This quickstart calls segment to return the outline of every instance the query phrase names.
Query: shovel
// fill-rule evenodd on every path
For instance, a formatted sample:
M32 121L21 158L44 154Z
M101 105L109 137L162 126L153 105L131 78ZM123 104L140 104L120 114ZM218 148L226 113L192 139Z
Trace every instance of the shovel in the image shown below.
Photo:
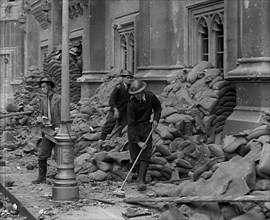
M141 149L138 155L133 163L133 164L127 175L120 188L120 189L113 191L113 194L119 197L120 197L124 198L125 196L125 190L124 192L123 188L129 176L137 162L141 154L144 149ZM144 142L146 145L151 136L154 130L154 129L153 127L149 134L145 142Z

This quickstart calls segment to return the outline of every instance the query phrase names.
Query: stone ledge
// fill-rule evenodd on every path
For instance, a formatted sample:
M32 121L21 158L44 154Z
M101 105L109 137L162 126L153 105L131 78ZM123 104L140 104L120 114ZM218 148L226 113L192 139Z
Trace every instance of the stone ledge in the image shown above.
M231 80L235 80L239 79L241 80L260 79L269 79L270 81L270 57L256 57L252 58L242 58L237 60L237 63L239 63L239 65L237 68L233 70L228 72L226 79Z

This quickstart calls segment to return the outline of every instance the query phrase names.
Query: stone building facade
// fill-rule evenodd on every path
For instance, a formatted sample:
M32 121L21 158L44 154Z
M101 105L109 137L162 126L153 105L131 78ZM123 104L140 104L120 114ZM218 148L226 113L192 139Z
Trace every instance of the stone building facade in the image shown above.
M6 0L2 0L0 3L0 60L0 111L3 111L8 100L13 97L13 93L16 88L20 83L24 72L24 36L25 33L21 25L19 24L18 19L22 9L21 1Z
M69 31L70 41L81 41L83 46L83 74L78 80L82 87L81 101L87 100L101 83L103 75L113 68L121 68L131 70L135 76L146 81L150 89L159 94L166 85L166 80L175 72L189 66L193 66L202 60L207 60L218 68L222 69L227 80L236 86L237 94L237 105L233 114L229 117L225 126L226 133L231 133L256 126L260 122L263 111L270 109L270 74L269 21L270 1L266 0L117 0L69 0L69 6L70 26ZM24 13L27 18L24 46L26 58L24 62L25 67L35 64L42 67L42 61L46 55L61 43L62 19L61 0L23 0Z

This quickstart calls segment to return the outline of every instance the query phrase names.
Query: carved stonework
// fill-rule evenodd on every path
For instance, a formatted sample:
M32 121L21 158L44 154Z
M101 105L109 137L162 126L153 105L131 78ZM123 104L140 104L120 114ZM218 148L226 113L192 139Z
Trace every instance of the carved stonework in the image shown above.
M46 13L43 12L42 7L41 5L40 5L36 7L32 9L31 8L31 13L39 23L42 29L47 29L48 27L49 21L48 23L48 18L46 14Z
M78 17L79 15L83 15L83 11L85 7L88 7L88 1L86 0L73 0L69 2L69 15L71 19L75 17L73 16Z
M46 13L44 12L43 7L43 1L41 0L34 0L36 1L28 2L30 5L30 12L35 18L40 25L42 29L47 29L50 21L49 17L49 13L51 12Z

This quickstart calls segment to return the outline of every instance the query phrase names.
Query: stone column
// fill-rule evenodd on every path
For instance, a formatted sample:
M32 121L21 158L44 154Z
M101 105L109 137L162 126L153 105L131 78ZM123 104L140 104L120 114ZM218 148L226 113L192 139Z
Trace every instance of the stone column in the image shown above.
M102 82L102 78L107 71L105 71L105 8L106 0L97 0L99 1L92 0L88 0L88 9L84 13L84 23L83 50L83 76L76 80L81 84L81 98L80 102L87 102L92 95L94 95L96 90Z
M240 57L237 61L238 65L236 69L229 71L226 78L235 84L237 93L237 104L231 116L227 120L224 129L224 134L233 134L248 129L252 129L258 126L261 121L262 123L264 111L270 109L270 27L270 0L239 0L240 15L240 49L239 53ZM228 24L229 19L231 19L229 14L230 12L225 9ZM230 7L236 3L233 1L226 1ZM228 45L231 42L227 42Z
M139 54L138 71L136 77L146 81L149 89L156 93L161 93L163 89L167 84L167 80L171 72L182 67L171 66L172 64L172 41L174 33L172 29L172 20L170 19L172 2L170 1L142 0L144 1L140 1L139 30L138 38L139 48Z
M49 13L50 25L48 26L49 30L48 29L49 37L49 42L50 40L49 48L49 52L52 52L53 49L62 43L61 41L62 39L62 16L61 1L51 1L52 5L52 9Z

